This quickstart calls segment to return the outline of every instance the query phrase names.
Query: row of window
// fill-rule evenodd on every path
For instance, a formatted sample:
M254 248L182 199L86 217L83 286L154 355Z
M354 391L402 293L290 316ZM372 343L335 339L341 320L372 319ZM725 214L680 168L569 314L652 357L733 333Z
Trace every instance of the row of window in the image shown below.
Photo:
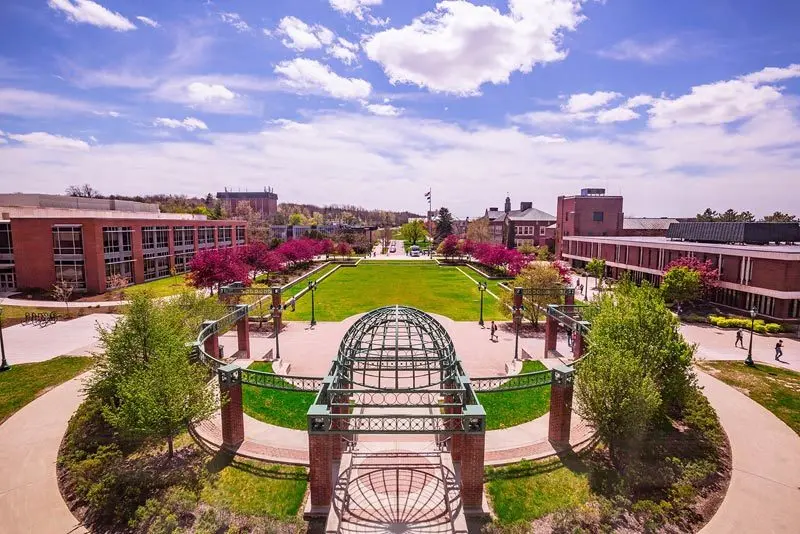
M515 228L515 235L535 235L536 226L519 226ZM543 237L546 233L546 226L539 226L539 235Z

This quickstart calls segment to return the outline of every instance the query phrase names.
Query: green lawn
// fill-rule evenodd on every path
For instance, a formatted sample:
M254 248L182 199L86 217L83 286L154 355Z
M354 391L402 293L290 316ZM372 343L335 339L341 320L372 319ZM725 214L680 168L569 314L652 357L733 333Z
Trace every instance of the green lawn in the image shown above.
M590 496L590 487L588 477L584 467L578 461L573 469L573 462L569 460L570 468L559 459L555 458L536 462L527 461L500 468L486 468L487 490L499 522L505 525L526 521L530 521L557 511L577 506L587 501Z
M486 412L486 422L488 431L515 426L540 417L549 411L550 395L550 385L527 389L515 390L499 393L479 393L478 397ZM525 361L521 372L526 373L545 370L545 366L540 361ZM514 387L516 379L511 379L498 389Z
M307 477L305 468L262 463L251 461L237 461L223 465L218 471L213 461L208 467L213 473L206 482L200 494L200 500L211 506L228 510L238 514L253 516L267 516L278 519L291 519L296 516L303 502L307 484Z
M92 359L88 357L76 357L62 356L43 362L12 365L11 369L0 373L0 422L5 420L18 410L49 389L69 380L88 368Z
M127 287L122 290L128 299L135 294L147 291L153 297L163 297L177 294L191 287L186 284L186 274L176 275Z
M311 392L302 392L271 389L253 386L245 384L243 388L243 408L245 413L258 420L278 426L302 430L307 429L307 410L314 400L317 393ZM273 373L272 362L255 362L250 365L249 369Z
M476 285L455 267L439 267L433 261L364 261L357 267L343 267L322 282L316 292L316 319L322 321L339 321L355 314L366 312L379 307L395 304L409 305L431 313L444 315L458 321L478 321L480 294ZM287 311L283 317L287 320L309 320L311 303L309 294L298 301L295 312ZM484 319L489 320L499 320L503 318L499 311L496 300L489 295L485 295L484 306Z
M698 365L719 379L743 392L770 411L792 428L796 433L800 434L800 373L760 363L753 367L749 367L738 361L701 361Z

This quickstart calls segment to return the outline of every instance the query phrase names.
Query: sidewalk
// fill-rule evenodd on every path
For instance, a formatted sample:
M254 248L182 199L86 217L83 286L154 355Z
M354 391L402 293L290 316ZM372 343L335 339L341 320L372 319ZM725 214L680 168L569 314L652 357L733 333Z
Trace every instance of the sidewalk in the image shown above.
M0 529L5 534L57 533L62 534L74 534L87 532L69 510L62 497L57 484L55 464L59 447L67 427L68 420L82 401L80 391L84 374L57 387L27 405L0 425Z
M797 532L800 519L800 437L770 412L741 393L705 373L698 372L699 384L704 387L704 392L716 411L730 441L733 467L730 485L722 504L712 519L702 530L703 534L757 533L773 533L778 534Z

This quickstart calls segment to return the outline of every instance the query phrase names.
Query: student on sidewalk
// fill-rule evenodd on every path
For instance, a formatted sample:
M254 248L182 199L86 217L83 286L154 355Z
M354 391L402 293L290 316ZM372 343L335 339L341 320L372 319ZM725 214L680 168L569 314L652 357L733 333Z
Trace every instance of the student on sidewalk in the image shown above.
M744 349L743 340L743 329L739 328L736 333L736 338L735 347L739 346Z
M497 332L497 327L494 321L491 322L490 331L490 341L494 341L497 339L496 330Z
M780 358L783 354L782 352L783 342L782 340L779 340L775 347L775 360L780 360Z

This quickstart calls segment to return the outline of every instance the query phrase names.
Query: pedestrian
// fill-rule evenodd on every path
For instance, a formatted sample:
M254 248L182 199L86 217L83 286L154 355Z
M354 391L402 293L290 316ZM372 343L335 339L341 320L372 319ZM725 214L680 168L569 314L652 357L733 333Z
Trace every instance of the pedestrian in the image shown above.
M497 327L494 320L491 322L490 331L490 341L495 341L497 336L496 335Z
M735 347L739 346L744 349L743 340L743 329L739 328L736 333L736 338Z
M567 341L568 347L572 347L573 338L572 337L572 330L568 328L566 329Z
M783 342L782 340L779 340L775 347L775 360L779 360L780 358L783 354L782 352Z

